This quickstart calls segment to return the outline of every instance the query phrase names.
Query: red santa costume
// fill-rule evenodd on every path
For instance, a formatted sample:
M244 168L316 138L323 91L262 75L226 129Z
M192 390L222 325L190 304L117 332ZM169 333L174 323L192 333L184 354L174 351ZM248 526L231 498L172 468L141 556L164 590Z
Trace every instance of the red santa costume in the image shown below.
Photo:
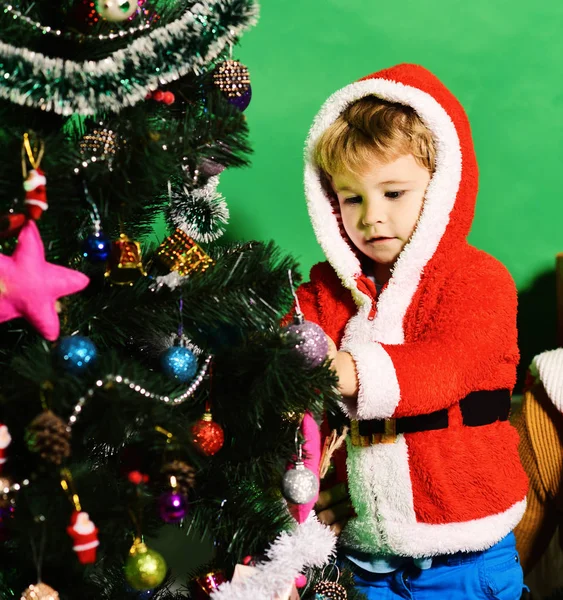
M298 295L306 319L317 322L342 350L351 353L356 363L359 387L357 403L343 408L363 436L348 439L346 460L349 490L357 517L349 521L340 539L345 547L375 554L426 557L461 551L479 551L493 546L513 529L524 513L527 481L518 456L518 434L507 420L518 358L516 323L517 297L512 277L497 260L469 245L466 240L472 222L478 185L478 172L468 119L459 102L436 77L420 66L401 65L369 76L338 91L328 99L314 121L307 143L305 182L308 209L316 235L328 261L312 268L310 281L299 288ZM319 171L310 158L319 136L350 103L368 95L413 107L434 136L437 166L429 184L417 228L395 264L391 279L378 296L373 282L363 275L360 259L341 226L338 209L324 191ZM396 428L394 443L378 443L380 434Z
M73 550L77 553L78 558L81 564L86 564L95 563L97 548L99 545L98 534L98 530L90 519L88 513L75 511L72 515L70 525L67 529L68 534L70 535L74 542Z

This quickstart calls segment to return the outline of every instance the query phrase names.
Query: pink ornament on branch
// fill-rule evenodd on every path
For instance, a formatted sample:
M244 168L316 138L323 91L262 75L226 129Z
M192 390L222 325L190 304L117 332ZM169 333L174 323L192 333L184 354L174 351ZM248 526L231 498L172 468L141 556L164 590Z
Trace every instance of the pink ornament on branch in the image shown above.
M54 341L59 337L60 329L59 317L56 308L57 300L64 296L76 293L84 289L89 284L89 278L81 272L46 262L44 248L36 223L30 219L22 228L18 238L18 243L12 256L0 255L0 323L20 317L27 319L48 341Z

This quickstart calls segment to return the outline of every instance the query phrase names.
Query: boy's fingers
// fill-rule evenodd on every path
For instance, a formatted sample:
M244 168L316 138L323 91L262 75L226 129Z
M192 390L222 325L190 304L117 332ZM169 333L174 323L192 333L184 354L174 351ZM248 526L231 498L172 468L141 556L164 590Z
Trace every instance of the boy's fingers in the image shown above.
M331 531L337 536L339 536L348 521L348 519L346 519L335 523L330 526Z
M348 498L348 494L345 481L331 488L324 490L319 493L319 497L315 505L316 510L322 510L330 506Z
M325 336L327 340L328 348L328 352L327 356L331 359L334 359L337 353L337 349L336 345L332 339L326 333Z
M338 503L324 510L317 512L317 517L320 522L326 525L330 526L341 521L346 520L352 516L356 516L350 501Z

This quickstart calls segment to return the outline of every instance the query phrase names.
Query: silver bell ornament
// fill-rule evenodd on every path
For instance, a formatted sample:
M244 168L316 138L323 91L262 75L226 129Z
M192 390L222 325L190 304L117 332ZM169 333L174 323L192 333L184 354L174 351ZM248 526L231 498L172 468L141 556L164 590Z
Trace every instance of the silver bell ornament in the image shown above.
M298 444L298 455L294 468L287 471L284 475L282 482L282 494L287 501L293 504L306 504L314 500L319 490L319 480L316 474L305 466L302 456L302 444Z

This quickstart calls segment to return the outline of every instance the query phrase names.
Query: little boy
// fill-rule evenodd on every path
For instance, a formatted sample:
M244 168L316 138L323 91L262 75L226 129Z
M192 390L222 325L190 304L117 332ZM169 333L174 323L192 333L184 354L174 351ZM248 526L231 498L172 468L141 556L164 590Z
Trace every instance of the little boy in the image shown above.
M315 119L308 140L305 178L308 207L315 233L328 261L312 268L310 281L299 288L298 294L305 317L319 324L327 333L343 399L342 408L350 421L345 473L354 514L340 534L342 553L354 571L358 588L370 598L479 598L520 599L523 583L512 531L524 512L527 481L518 457L518 435L507 420L518 359L516 327L517 293L508 271L497 260L466 243L474 212L478 174L468 120L459 102L432 74L417 65L402 65L373 74L333 94Z

